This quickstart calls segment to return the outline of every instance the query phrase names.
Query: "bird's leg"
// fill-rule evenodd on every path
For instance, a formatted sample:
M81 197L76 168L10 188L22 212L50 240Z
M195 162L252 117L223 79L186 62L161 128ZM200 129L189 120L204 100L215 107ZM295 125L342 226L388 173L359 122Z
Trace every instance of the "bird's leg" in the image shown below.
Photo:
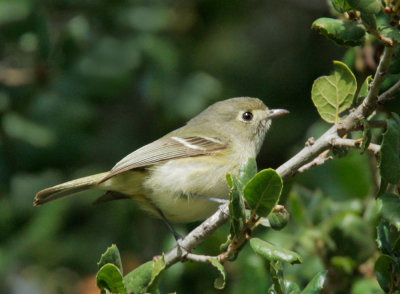
M214 197L207 196L195 194L187 194L188 197L192 197L195 198L208 200L214 202L221 204L225 204L229 203L229 200L225 199L218 198Z
M177 243L178 248L182 251L185 255L191 251L189 250L188 250L182 246L182 236L178 233L175 230L171 224L165 216L163 212L153 203L151 203L153 207L158 213L163 222L164 222L170 231L173 235Z

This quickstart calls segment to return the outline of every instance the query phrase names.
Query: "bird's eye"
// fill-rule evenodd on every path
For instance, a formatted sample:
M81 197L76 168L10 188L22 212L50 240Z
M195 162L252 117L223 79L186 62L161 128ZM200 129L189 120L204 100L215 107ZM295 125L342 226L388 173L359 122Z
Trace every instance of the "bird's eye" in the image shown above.
M242 118L243 120L248 122L252 120L253 119L253 115L252 112L248 111L247 111L242 114Z

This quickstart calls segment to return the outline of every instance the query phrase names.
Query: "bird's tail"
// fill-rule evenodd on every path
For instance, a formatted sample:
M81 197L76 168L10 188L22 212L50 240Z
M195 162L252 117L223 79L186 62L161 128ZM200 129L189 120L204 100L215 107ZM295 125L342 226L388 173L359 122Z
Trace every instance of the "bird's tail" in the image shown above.
M81 178L70 181L48 188L41 191L36 194L35 199L34 206L38 206L54 200L86 190L90 189L96 186L109 172L105 172Z

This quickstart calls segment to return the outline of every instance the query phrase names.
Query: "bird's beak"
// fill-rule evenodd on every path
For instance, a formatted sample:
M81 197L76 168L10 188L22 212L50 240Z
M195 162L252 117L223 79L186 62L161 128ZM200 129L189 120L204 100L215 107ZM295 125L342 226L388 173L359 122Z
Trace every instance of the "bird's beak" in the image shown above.
M284 115L289 114L289 111L284 109L271 109L269 110L268 119L278 117Z

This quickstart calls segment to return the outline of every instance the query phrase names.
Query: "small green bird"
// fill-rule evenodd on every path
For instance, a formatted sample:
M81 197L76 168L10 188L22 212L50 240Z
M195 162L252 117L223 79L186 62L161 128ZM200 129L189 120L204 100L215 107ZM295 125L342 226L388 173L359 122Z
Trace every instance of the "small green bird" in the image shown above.
M229 99L215 103L193 118L182 127L171 132L159 139L132 152L116 164L110 171L81 178L42 190L36 194L34 205L38 206L62 197L90 189L102 190L107 192L95 202L99 203L117 199L132 198L145 210L157 217L176 223L186 223L205 219L215 212L219 204L229 198L229 189L226 182L226 174L237 174L240 166L250 158L255 158L258 154L271 123L271 119L289 113L283 109L270 109L258 98L241 97Z

